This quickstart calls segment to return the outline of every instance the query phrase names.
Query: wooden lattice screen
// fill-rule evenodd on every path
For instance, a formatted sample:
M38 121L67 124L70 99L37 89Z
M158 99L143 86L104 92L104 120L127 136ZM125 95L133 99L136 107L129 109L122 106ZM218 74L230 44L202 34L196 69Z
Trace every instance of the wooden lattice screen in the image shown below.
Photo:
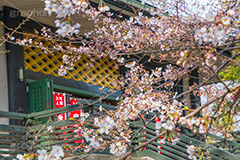
M115 60L108 58L97 59L94 63L94 67L90 67L85 64L91 64L90 58L84 55L82 55L80 60L75 63L75 66L73 70L68 70L66 75L62 77L68 79L72 79L76 81L82 81L86 83L90 83L96 85L100 85L105 87L114 88L113 80L117 80L117 78L120 74L118 70L115 68L117 64ZM62 59L62 53L58 51L55 51L55 53L43 53L42 49L30 47L24 47L25 59L25 69L28 70L26 69L36 72L40 72L46 74L51 74L51 75L59 77L58 72L59 67L63 64ZM43 46L52 46L50 42L46 41L47 42L44 42Z

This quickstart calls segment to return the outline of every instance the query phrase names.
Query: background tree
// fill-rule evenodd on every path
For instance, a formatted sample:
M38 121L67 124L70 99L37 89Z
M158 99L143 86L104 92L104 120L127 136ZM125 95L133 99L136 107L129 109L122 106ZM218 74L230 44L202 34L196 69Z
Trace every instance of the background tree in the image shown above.
M45 0L45 8L49 14L55 14L57 18L56 23L58 29L55 34L45 27L41 33L37 32L33 35L29 34L27 39L15 39L9 34L3 41L20 45L40 48L46 52L53 52L59 50L64 53L63 58L64 63L59 70L59 75L65 75L68 69L73 69L74 63L83 55L93 56L92 61L108 56L113 59L117 59L120 64L128 68L125 77L120 77L116 82L116 88L124 91L115 111L106 111L107 115L98 117L93 120L89 119L84 120L93 122L97 129L89 129L83 125L82 129L86 142L90 143L85 145L86 154L96 150L110 147L110 153L125 158L160 137L165 137L162 141L177 141L177 133L183 125L194 132L198 129L198 132L205 136L202 148L206 148L205 144L210 143L207 136L210 132L219 133L227 139L234 125L233 118L239 114L239 83L230 85L223 81L238 79L239 61L239 44L239 14L240 2L236 0L221 0L209 2L203 5L196 1L190 2L183 0L168 0L163 4L159 1L142 1L154 6L149 10L150 16L145 16L142 10L134 10L137 16L124 19L119 15L114 15L109 8L101 0L98 8L91 7L89 2L85 0ZM145 143L130 149L133 138L148 124L154 120L159 117L156 127L157 135ZM72 21L71 16L79 13L95 23L95 28L83 35L79 35L80 24ZM201 77L185 91L181 93L173 92L173 88L177 85L179 81L184 80L196 69ZM189 108L186 104L190 101L186 97L192 94L197 97L206 94L208 101L203 104L197 104L196 108ZM129 121L142 119L144 126L134 133L129 129ZM44 47L41 42L33 41L35 37L52 42L53 48ZM196 159L196 146L188 146L189 158ZM160 65L164 63L165 67L146 69L145 63L152 62ZM197 115L210 105L215 106L211 113L206 113L201 116ZM224 87L219 90L207 85L214 82L219 82ZM233 57L227 57L223 53L234 49ZM150 113L155 114L150 120L146 120L142 117ZM67 43L66 47L61 47L61 41ZM223 80L218 74L222 71ZM204 88L204 92L200 90L200 87ZM201 154L206 150L202 149ZM25 34L17 31L13 32Z

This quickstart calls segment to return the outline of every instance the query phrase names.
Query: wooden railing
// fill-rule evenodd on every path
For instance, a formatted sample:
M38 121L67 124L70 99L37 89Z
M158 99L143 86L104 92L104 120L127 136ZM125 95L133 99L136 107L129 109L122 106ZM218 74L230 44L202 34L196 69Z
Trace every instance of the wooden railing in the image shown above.
M151 144L137 152L137 157L151 155L152 158L159 159L173 159L184 160L188 159L189 154L187 152L187 145L193 145L198 147L202 147L203 142L193 137L190 137L182 133L179 133L178 138L180 138L180 141L176 144L172 144L171 142L165 141L165 144L163 144L159 143L161 139L157 141L153 141ZM236 160L240 157L237 152L240 148L240 144L236 143L237 142L227 140L226 142L229 148L223 148L225 149L229 149L229 151L225 150L219 148L222 148L218 146L213 146L209 147L207 152L205 152L204 157L203 155L202 159L214 159L219 160L223 159ZM133 143L135 145L139 145L156 136L155 128L155 124L153 123L149 123L146 128L142 130L136 138ZM141 121L137 121L130 124L132 125L132 129L136 131L141 127L144 125ZM222 140L221 138L215 135L209 134L211 135L208 135L216 140ZM196 155L199 160L200 156L196 154ZM198 154L201 151L197 151Z
M30 114L19 113L0 111L0 117L3 118L13 119L20 120L24 121L25 126L8 125L0 124L0 159L13 159L18 154L29 153L36 150L40 149L44 149L49 150L52 145L66 144L71 145L75 145L76 142L80 143L79 141L83 140L83 137L79 136L79 133L72 132L78 128L73 126L80 123L73 120L57 121L48 122L50 123L39 124L39 119L47 117L53 120L55 115L62 113L70 112L76 110L82 109L84 110L86 106L90 106L90 104L95 107L95 101L88 101L82 100L79 104L71 106L67 106L62 108L47 110L39 112L35 112ZM52 133L48 129L49 126L55 127ZM68 154L74 155L74 153L65 153ZM106 104L102 104L103 106Z
M83 137L78 133L72 132L77 129L71 126L75 125L80 123L73 120L57 121L41 124L35 124L35 120L47 117L53 120L53 116L59 114L81 109L85 110L89 107L93 108L97 108L101 105L108 110L115 109L115 106L103 104L100 102L82 100L78 105L68 106L61 108L27 114L20 113L16 113L0 111L0 117L5 118L21 120L25 121L25 126L5 125L0 125L0 149L0 159L13 159L17 154L21 154L38 150L39 149L43 149L50 150L51 145L58 145L63 144L72 145L76 145L74 142L83 140ZM188 159L187 146L192 144L196 146L201 146L203 142L199 140L192 136L181 133L179 133L180 141L175 145L165 140L165 144L160 144L159 141L155 141L150 144L144 148L136 152L134 156L140 157L145 156L149 156L153 158L161 160L167 159L171 159L184 160ZM233 154L231 154L240 149L240 144L232 141L227 141L227 143L231 148L231 153L225 150L220 149L216 147L210 147L206 153L204 154L203 159L210 159L223 160L221 159L237 160L240 158ZM133 141L132 145L135 146L145 142L156 135L155 130L155 123L149 123L136 137ZM140 121L135 121L130 123L130 127L132 128L133 132L138 130L144 124ZM73 153L69 150L70 151L65 153L70 155L69 156L79 155L83 155L81 149L77 153ZM53 126L54 128L53 132L48 131L48 126ZM209 135L217 140L221 138L214 135Z
M3 159L2 155L3 156L8 156L6 157L8 158L4 157L4 159L11 159L14 158L17 154L30 153L39 149L44 149L49 150L52 145L66 144L66 143L70 144L74 144L76 140L82 140L82 137L75 137L79 135L73 132L72 131L77 128L74 128L70 126L77 124L75 123L77 122L68 120L64 121L59 121L43 124L38 124L34 125L34 120L29 119L25 122L32 124L27 126L3 125L0 125L0 132L1 130L0 139L0 149L1 147L0 155L1 155L0 159ZM49 126L53 126L54 127L54 131L52 132L48 131L47 127ZM14 119L19 119L19 117L14 117ZM43 117L40 113L39 118ZM6 118L7 113L4 113L4 114ZM67 134L62 134L65 132Z

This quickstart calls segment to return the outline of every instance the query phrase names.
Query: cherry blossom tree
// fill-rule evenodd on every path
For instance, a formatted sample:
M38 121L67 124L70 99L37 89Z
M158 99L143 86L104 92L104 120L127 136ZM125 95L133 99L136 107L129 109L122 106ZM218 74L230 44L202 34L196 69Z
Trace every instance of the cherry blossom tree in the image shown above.
M199 1L175 0L160 1L142 0L143 5L153 5L148 11L150 16L146 16L144 10L132 8L136 16L124 19L120 14L116 16L106 4L101 0L97 9L92 7L90 2L86 0L44 0L45 8L49 15L55 15L57 20L55 21L57 29L56 34L47 28L43 28L41 32L37 32L33 35L29 34L27 39L16 39L10 34L2 38L3 41L20 45L40 48L46 52L51 52L58 50L64 53L63 58L64 65L59 68L59 75L65 75L67 70L73 69L75 63L84 55L93 57L92 62L107 56L118 61L119 65L126 67L126 75L117 79L115 85L118 90L123 90L123 95L119 99L116 110L107 111L100 106L99 111L105 111L107 115L93 118L87 113L81 114L81 124L90 122L96 127L92 129L82 126L81 131L87 143L84 147L86 154L91 153L99 149L103 150L110 146L110 153L123 159L161 137L172 134L172 138L165 138L161 141L172 141L174 145L179 141L178 134L182 125L195 132L197 131L205 137L202 148L206 148L205 144L211 143L206 136L210 133L217 133L227 139L230 131L234 130L238 124L233 118L239 116L239 83L226 83L222 78L221 71L227 71L229 64L234 64L239 67L239 26L240 0L222 0L210 1L203 5ZM132 141L141 130L156 119L159 119L155 125L157 135L145 143L131 149ZM95 28L80 36L81 24L70 19L75 14L79 14L94 22ZM182 93L173 92L173 88L182 80L187 82L193 70L197 70L199 75L198 82L185 87ZM190 101L187 97L192 94L196 97L207 96L207 101L202 104L198 103L196 108L189 108ZM129 127L129 123L136 120L142 120L144 125L138 131L133 133ZM190 145L187 150L190 159L196 159L196 146ZM35 37L52 42L53 48L44 47L41 42L32 41ZM221 90L207 84L217 82L222 85ZM145 63L152 63L160 65L147 70ZM153 117L145 120L144 116L151 113ZM224 52L232 52L231 57L225 56ZM62 47L60 42L68 43L67 47ZM15 33L26 34L18 31L14 29ZM222 121L225 125L217 125ZM40 156L46 153L41 151ZM210 111L206 112L210 105Z

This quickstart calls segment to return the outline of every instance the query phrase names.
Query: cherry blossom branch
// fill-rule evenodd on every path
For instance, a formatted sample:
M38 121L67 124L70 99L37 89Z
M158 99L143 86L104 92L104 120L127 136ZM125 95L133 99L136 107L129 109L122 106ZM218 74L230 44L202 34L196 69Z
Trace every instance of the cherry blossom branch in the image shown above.
M197 108L192 112L186 116L184 117L187 119L191 117L192 117L198 113L203 109L213 103L221 98L226 96L229 93L233 92L238 89L240 88L240 84L237 85L231 88L229 88L229 91L226 91L224 92L220 95L216 97L210 101L206 103L207 104L201 106ZM147 146L147 145L156 140L160 137L167 133L167 131L163 131L163 132L149 140L145 143L138 146L134 148L125 155L117 159L120 160L124 160L124 159L132 154L143 147Z
M7 27L8 30L12 32L6 36L11 37L12 37L14 33L17 33L17 30L21 28L21 26L25 24L30 18L32 16L33 12L31 12L29 16L24 20L14 29ZM8 38L4 38L2 39L1 37L2 42L0 44L1 47L5 42L9 41L6 39ZM5 26L3 22L1 22L1 25Z
M220 103L219 102L218 107L214 113L210 121L210 125L209 125L205 135L205 137L207 137L211 128L214 121L213 121L215 116L219 110L222 103L223 103L225 96L223 96ZM205 139L203 145L202 146L204 147L207 140L208 139Z
M150 120L149 119L147 123L144 123L144 126L140 127L133 137L132 136L130 147L131 145L133 140L135 139L139 132L141 132L142 128L143 129L156 118L158 114L154 115Z
M240 88L240 84L237 84L237 85L231 88L229 88L229 90L224 92L210 101L206 103L206 104L197 108L192 112L188 115L186 116L185 117L185 118L189 118L193 116L199 112L203 109L211 104L216 101L223 97L224 97L229 93L233 92Z
M129 156L140 149L146 146L152 142L158 139L162 136L166 134L167 132L168 131L163 131L163 132L152 138L146 142L134 148L130 151L126 153L127 154L117 159L118 160L124 160Z

